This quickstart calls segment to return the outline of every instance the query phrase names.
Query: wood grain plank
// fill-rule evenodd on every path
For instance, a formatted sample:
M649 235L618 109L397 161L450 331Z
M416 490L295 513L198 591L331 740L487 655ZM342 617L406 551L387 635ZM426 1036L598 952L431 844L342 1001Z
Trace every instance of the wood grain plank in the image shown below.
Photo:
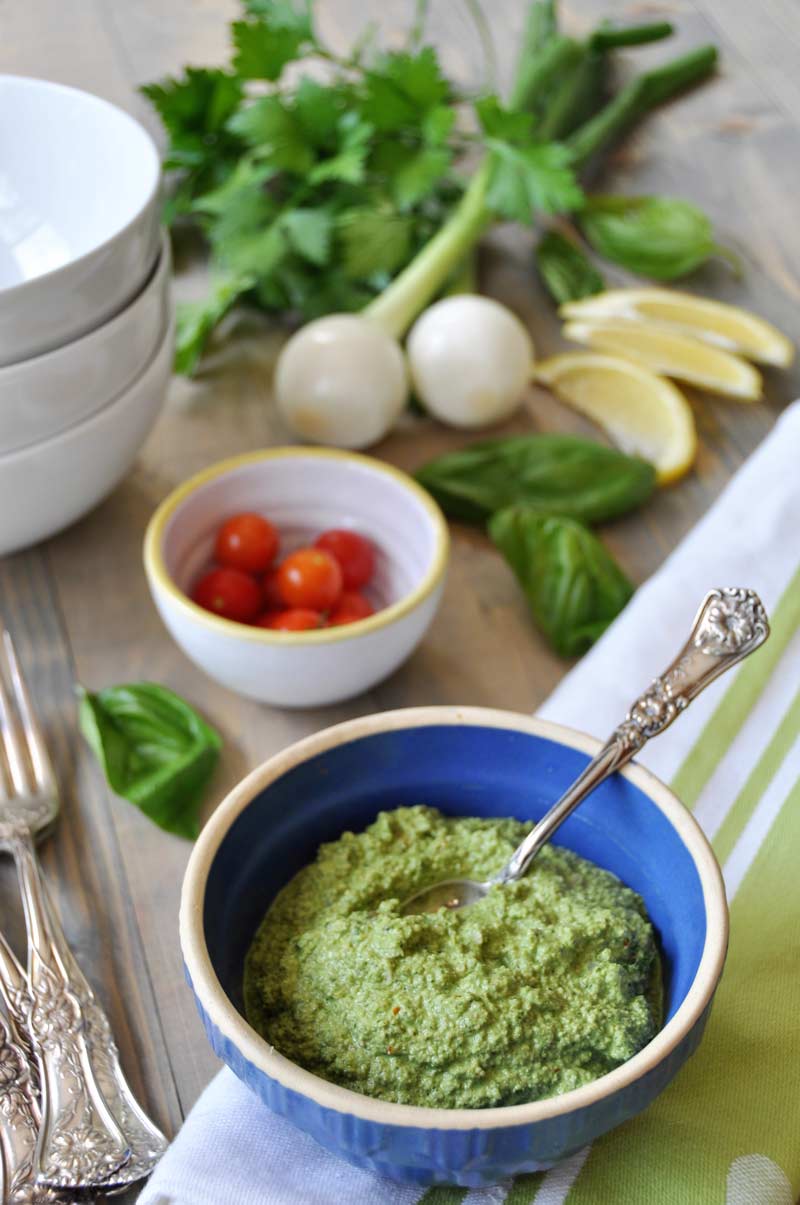
M764 91L795 122L800 120L800 80L797 69L800 52L800 12L795 0L762 0L757 4L739 3L732 5L725 0L695 0L698 9L711 20L716 31L723 37L739 59L737 67L757 80Z
M52 756L61 793L62 816L55 834L43 845L41 862L71 947L107 1009L127 1076L138 1098L168 1132L174 1132L181 1118L178 1096L170 1071L166 1046L155 1019L157 996L144 954L121 847L110 819L108 792L84 752L77 734L72 658L53 587L45 549L0 560L0 615L12 634ZM15 873L5 858L0 871L0 912L3 928L21 957L25 957L24 929Z

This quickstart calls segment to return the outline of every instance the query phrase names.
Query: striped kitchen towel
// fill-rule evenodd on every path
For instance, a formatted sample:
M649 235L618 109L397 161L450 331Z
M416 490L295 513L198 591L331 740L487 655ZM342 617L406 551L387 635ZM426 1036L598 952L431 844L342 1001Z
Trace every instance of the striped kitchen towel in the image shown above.
M266 1110L227 1070L204 1093L140 1200L141 1205L469 1205L781 1205L793 1205L800 1193L800 403L795 403L730 484L718 502L636 596L601 641L565 679L540 712L544 717L605 737L643 687L669 663L687 633L700 598L712 586L739 585L755 588L769 611L773 635L761 651L706 691L665 736L645 748L639 760L671 785L710 836L723 869L731 907L731 942L727 964L703 1044L652 1108L556 1168L489 1189L432 1188L426 1191L395 1185L345 1165Z

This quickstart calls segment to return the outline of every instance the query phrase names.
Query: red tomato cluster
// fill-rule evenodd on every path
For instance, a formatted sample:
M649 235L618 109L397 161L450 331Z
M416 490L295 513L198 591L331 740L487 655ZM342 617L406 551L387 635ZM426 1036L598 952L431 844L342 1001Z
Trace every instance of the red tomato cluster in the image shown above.
M349 624L373 615L374 609L361 590L371 579L374 569L374 548L366 538L350 530L330 529L318 537L313 547L300 548L275 564L280 542L277 530L265 517L254 513L240 513L224 521L217 534L214 557L219 567L205 574L195 585L191 596L198 605L226 619L273 630L298 631Z

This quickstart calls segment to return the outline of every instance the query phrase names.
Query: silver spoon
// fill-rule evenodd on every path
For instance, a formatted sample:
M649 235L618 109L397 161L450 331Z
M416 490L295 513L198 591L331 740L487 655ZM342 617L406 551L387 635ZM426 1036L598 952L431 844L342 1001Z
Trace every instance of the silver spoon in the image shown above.
M705 687L764 643L770 632L764 608L755 592L738 586L711 590L702 602L686 644L667 670L634 703L626 717L580 775L523 840L504 867L483 883L467 879L446 880L420 890L403 903L403 912L407 914L462 909L482 899L492 887L515 881L525 874L537 853L564 821L594 789L630 760L648 740L662 733Z

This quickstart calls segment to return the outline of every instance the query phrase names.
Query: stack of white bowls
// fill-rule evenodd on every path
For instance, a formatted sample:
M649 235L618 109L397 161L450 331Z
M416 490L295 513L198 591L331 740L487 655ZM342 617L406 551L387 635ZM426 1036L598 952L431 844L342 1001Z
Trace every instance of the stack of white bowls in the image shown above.
M126 113L95 96L50 82L0 75L0 554L33 544L74 521L107 494L128 471L163 404L170 373L173 340L169 246L160 229L160 167L157 149L146 131Z

